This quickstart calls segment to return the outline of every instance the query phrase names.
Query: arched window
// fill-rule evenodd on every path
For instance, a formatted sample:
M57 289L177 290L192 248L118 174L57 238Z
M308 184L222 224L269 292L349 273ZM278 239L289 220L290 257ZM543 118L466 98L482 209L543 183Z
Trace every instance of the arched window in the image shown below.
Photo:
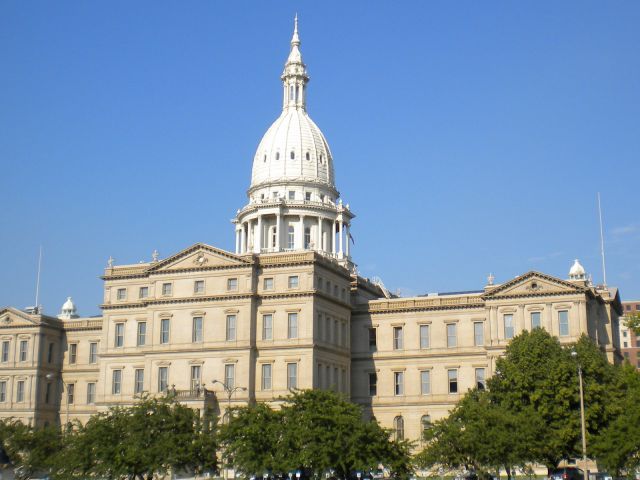
M290 225L288 228L288 244L287 242L288 249L293 250L295 246L295 231L294 226Z
M311 231L309 227L306 227L304 231L304 248L307 249L309 248L311 240Z
M393 421L394 439L398 441L404 439L404 420L402 416L396 416Z
M321 153L319 158L321 165L323 162L323 156Z
M292 84L290 87L290 94L289 101L294 100L294 87Z
M295 90L295 98L296 102L300 101L299 92L299 87L300 86L296 85Z
M277 228L278 227L275 226L271 227L271 248L275 248L276 247L277 237Z
M290 157L292 160L295 159L295 152L293 151L290 152Z
M276 160L279 160L280 156L279 152L276 152L275 157Z
M306 160L309 161L310 159L310 153L308 152L306 152Z
M430 429L432 425L431 423L431 419L430 415L426 414L421 417L421 440L424 440L424 435L426 431Z

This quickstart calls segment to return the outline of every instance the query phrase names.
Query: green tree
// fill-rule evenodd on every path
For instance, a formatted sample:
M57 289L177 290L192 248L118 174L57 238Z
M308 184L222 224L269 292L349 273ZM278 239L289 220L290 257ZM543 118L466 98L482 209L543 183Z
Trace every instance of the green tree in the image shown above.
M631 313L633 314L628 314L623 317L624 324L630 329L638 336L640 336L640 314L636 313Z
M202 421L197 412L169 398L144 398L131 407L115 407L106 412L95 415L84 426L78 425L65 439L63 449L55 462L54 474L61 478L80 478L94 476L112 479L119 478L150 480L154 474L181 471L185 470L199 472L217 468L216 451L215 420L207 413Z
M222 427L220 437L225 456L236 469L244 473L260 473L266 470L283 473L300 468L309 469L319 474L329 469L334 469L337 475L344 477L352 471L376 468L378 463L382 463L398 475L406 475L410 470L409 442L392 442L389 430L382 429L377 422L363 422L361 409L333 392L318 390L306 390L294 393L283 399L281 410L274 412L268 405L256 405L236 409L230 423Z
M21 479L31 478L34 474L48 472L54 456L58 454L61 446L61 431L56 427L35 428L14 419L6 419L0 423L0 440L4 449L15 468L16 478Z
M630 473L640 467L640 373L632 366L627 363L620 370L620 390L626 393L620 397L617 404L618 409L617 416L593 439L592 450L600 465L616 475L620 475L624 471Z

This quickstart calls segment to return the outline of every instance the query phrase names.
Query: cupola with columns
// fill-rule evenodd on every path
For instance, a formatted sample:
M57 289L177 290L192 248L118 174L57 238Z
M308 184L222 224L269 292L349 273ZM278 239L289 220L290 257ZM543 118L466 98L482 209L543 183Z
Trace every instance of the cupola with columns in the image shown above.
M263 136L256 151L253 161L251 185L248 190L249 203L238 212L233 222L236 227L236 253L240 254L311 250L333 257L346 264L350 262L350 224L353 217L348 205L343 204L335 184L332 153L323 134L306 112L308 74L302 58L296 15L290 50L281 78L283 85L283 109L280 115Z

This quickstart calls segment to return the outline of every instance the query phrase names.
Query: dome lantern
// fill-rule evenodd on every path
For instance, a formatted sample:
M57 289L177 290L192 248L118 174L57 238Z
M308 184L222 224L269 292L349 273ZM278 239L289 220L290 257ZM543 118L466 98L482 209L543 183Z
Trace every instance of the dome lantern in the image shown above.
M586 273L584 267L580 263L578 259L575 259L573 264L569 272L569 280L577 280L582 281L586 280Z
M78 318L76 307L73 302L71 297L67 297L67 299L64 303L61 309L61 313L57 317L57 318L65 320Z

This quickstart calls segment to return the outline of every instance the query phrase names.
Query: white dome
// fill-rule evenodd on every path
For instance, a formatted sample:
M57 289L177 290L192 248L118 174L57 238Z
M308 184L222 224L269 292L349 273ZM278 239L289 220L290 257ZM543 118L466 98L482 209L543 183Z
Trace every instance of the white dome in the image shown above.
M572 279L584 279L585 277L585 273L586 273L584 268L580 263L578 259L575 259L574 263L571 268L569 272L569 278Z
M71 297L67 297L67 299L63 305L62 307L62 311L75 311L75 309L76 309Z
M73 302L71 297L67 297L67 299L64 303L61 309L61 313L57 317L60 319L69 319L78 318L78 315L76 313L76 308Z
M290 181L302 181L306 183L316 183L328 186L335 190L335 183L332 156L327 142L323 134L303 108L289 108L284 110L280 116L269 128L263 137L256 151L253 163L251 188L270 183L278 183Z

